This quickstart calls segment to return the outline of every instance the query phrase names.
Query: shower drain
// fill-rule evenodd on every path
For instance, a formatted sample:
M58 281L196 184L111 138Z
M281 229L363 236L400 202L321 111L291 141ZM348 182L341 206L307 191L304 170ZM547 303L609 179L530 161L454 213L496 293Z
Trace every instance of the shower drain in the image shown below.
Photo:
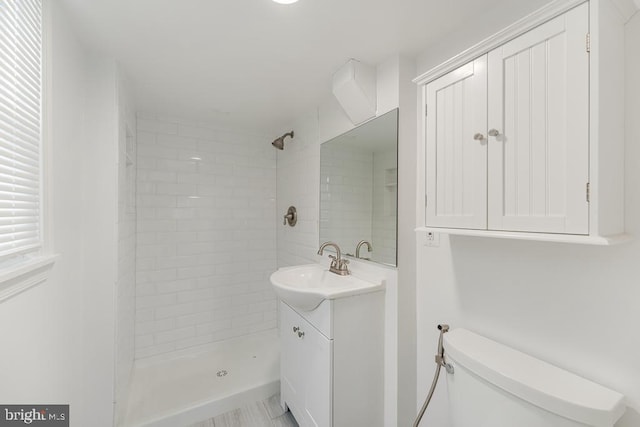
M218 371L216 375L219 377L223 377L227 375L229 373L225 370L222 370Z

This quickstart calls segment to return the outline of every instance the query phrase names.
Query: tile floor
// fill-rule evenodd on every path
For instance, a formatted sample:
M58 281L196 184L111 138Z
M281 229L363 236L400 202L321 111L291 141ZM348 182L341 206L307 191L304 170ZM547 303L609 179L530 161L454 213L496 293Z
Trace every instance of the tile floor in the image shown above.
M280 395L276 394L264 400L251 403L240 408L192 425L188 427L297 427L299 426L290 412L284 412L280 405Z

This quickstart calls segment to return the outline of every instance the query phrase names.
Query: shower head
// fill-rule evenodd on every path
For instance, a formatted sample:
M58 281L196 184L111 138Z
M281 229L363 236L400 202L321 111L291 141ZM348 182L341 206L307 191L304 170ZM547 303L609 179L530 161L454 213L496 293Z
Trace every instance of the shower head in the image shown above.
M284 146L284 138L288 136L292 138L294 137L294 130L290 132L286 133L280 137L275 139L272 143L273 146L280 150L283 150Z

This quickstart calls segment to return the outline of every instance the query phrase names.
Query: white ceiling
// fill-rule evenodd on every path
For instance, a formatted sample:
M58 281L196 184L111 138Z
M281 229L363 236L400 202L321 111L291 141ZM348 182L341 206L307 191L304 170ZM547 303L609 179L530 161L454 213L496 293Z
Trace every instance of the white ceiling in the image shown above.
M209 119L253 128L272 129L318 104L330 94L332 74L351 57L373 65L397 53L414 56L426 47L487 14L514 3L525 4L530 0L302 0L292 5L280 5L268 0L63 0L83 37L91 44L116 58L129 79L139 110L199 119Z

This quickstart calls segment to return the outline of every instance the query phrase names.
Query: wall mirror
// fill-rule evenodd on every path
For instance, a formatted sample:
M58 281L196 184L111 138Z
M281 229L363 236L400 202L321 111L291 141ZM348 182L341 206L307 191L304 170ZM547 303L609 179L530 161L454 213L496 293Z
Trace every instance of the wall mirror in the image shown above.
M363 240L371 244L371 252L366 244L361 245L358 258L388 265L397 266L397 172L398 110L396 109L371 120L348 132L321 144L320 177L320 214L319 229L320 243L330 241L337 243L345 255L355 257L357 244Z

